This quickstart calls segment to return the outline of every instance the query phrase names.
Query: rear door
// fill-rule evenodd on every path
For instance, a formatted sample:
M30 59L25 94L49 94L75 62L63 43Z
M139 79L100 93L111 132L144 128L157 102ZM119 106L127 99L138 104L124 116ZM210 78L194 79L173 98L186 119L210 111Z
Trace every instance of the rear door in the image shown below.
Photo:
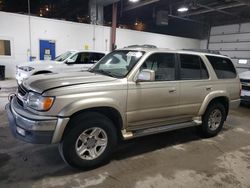
M212 84L210 78L209 80L209 75L208 70L205 63L204 63L202 59L199 55L185 54L179 54L179 59L180 93L180 108L182 115L186 117L188 121L192 119L192 117L196 116L204 99L209 92L211 92L212 88Z

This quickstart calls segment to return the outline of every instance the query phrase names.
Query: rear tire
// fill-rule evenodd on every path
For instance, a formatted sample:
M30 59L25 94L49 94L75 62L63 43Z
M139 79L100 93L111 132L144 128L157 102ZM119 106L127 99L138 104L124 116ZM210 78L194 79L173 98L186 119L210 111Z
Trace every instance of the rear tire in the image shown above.
M206 137L212 137L217 135L221 130L226 119L226 111L224 106L220 103L211 103L213 104L209 105L202 119L202 134Z
M62 141L59 146L59 150L61 155L65 162L74 167L82 169L89 169L97 167L107 162L117 142L117 137L116 130L111 120L105 116L99 113L95 112L87 112L89 113L80 114L76 116L72 119L68 125L70 127L64 136Z

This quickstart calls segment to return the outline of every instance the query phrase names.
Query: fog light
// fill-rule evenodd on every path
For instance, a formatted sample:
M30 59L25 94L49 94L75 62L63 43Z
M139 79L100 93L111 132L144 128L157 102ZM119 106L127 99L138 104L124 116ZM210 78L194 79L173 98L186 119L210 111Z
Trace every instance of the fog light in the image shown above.
M26 135L26 131L24 129L17 127L17 129L16 129L18 134L22 135L23 136L24 136Z

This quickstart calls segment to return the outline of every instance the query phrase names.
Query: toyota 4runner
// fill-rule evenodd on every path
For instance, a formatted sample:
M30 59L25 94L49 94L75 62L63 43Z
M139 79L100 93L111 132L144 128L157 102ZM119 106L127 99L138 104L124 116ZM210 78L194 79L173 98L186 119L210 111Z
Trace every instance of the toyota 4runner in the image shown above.
M59 150L62 157L69 165L80 168L92 168L102 164L107 161L119 139L127 139L194 126L198 126L206 137L214 136L219 133L228 114L230 108L237 107L240 102L240 96L241 84L233 64L228 57L215 54L190 51L152 48L126 48L109 53L88 71L83 72L39 75L31 77L18 86L18 92L10 97L10 101L6 106L11 130L16 137L27 142L45 144L59 144Z

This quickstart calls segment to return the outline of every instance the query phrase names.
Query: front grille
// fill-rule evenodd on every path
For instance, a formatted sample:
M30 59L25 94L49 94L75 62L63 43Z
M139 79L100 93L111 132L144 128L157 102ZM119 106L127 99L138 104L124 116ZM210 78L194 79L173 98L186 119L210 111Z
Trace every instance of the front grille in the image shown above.
M22 106L23 108L23 103L17 96L17 100L18 104Z
M245 90L250 91L250 86L246 86L242 85L242 90Z
M24 87L21 85L19 85L18 88L18 92L21 96L25 96L27 92L25 88L24 90Z
M20 85L18 85L18 91L17 100L18 104L22 106L23 107L24 106L23 101L25 97L25 96L28 92L24 87L22 84Z

